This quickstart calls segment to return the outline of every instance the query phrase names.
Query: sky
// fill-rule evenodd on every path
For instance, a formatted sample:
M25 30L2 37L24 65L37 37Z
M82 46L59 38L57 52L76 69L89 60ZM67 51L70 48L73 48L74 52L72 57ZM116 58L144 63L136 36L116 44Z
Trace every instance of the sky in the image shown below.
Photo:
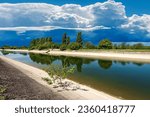
M148 0L114 0L117 2L122 2L126 7L126 12L128 16L131 16L133 14L140 14L138 15L145 14L150 14L150 1ZM98 2L104 2L107 0L0 0L0 3L32 3L30 2L36 3L34 2L38 3L36 2L42 3L46 3L58 5L70 4L74 3L72 4L79 4L83 6L91 4Z
M0 43L1 45L5 43L12 42L17 42L21 44L24 42L29 42L28 38L35 39L38 31L39 36L49 36L48 34L62 35L63 31L68 31L70 34L75 35L75 32L80 31L84 32L84 37L89 41L93 42L98 43L99 39L105 38L109 38L113 41L122 42L150 42L150 4L145 0L137 0L139 1L131 0L0 0ZM58 42L58 38L61 40L60 36L56 38ZM23 38L21 43L20 38Z

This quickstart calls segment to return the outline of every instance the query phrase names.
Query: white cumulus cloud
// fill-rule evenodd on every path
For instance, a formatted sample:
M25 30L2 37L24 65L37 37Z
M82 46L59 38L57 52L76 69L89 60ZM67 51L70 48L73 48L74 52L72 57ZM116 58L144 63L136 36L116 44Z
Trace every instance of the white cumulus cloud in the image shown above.
M128 22L124 24L121 25L121 29L122 28L128 31L129 31L129 32L134 34L135 33L145 34L147 37L150 37L150 15L145 14L141 16L139 16L135 14L133 15L132 16L128 18Z
M116 2L113 0L109 0L105 2L100 2L86 6L83 6L75 4L66 4L61 6L43 3L20 3L16 4L2 3L0 5L0 30L16 30L22 32L28 30L43 30L64 29L74 29L87 30L104 29L108 29L115 28L121 30L126 31L131 34L135 34L136 33L150 37L150 15L146 14L139 16L135 14L130 17L126 16L125 6L120 2Z
M90 5L82 7L82 6L74 4L66 4L62 6L52 5L53 4L39 3L26 3L10 4L6 3L0 4L0 18L1 24L0 22L0 27L8 27L29 26L56 26L68 28L84 28L98 26L104 26L109 27L118 25L123 22L125 21L126 17L124 7L121 3L110 0L103 3L97 3Z

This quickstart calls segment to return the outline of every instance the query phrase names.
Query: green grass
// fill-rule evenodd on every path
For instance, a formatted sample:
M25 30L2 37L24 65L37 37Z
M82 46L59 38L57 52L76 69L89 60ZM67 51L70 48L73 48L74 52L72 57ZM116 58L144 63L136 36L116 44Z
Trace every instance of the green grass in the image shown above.
M53 84L52 80L48 78L41 78L45 81L50 85Z

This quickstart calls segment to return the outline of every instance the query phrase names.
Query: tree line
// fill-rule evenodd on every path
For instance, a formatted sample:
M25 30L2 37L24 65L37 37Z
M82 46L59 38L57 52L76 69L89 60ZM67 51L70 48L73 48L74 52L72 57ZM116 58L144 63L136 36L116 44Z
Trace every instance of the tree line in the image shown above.
M85 42L85 44L82 36L82 32L78 32L76 38L75 42L71 42L70 37L66 34L68 33L64 33L62 37L62 42L61 44L55 43L52 41L52 37L42 38L35 39L31 41L29 48L29 49L33 50L31 49L36 49L40 50L45 49L60 49L62 51L69 49L71 50L88 49L150 49L150 46L145 46L141 43L137 43L132 45L130 45L124 42L120 44L114 44L108 39L104 39L100 41L98 45L94 45L92 42Z
M68 66L66 67L75 66L77 71L80 72L82 72L83 65L87 65L90 64L95 61L95 62L97 61L99 66L104 69L108 69L114 64L120 63L120 64L124 66L124 65L132 63L133 64L138 66L142 66L144 64L136 62L131 62L117 61L105 60L101 60L82 58L74 57L58 56L54 56L39 54L29 53L29 55L32 61L36 62L37 63L43 64L50 65L56 61L60 61L62 66L63 67Z
M28 47L26 46L13 46L5 45L1 47L0 48L1 49L28 49Z
M3 49L27 49L31 50L38 49L36 50L52 49L52 50L55 49L60 49L62 51L69 49L70 50L88 49L150 49L150 46L146 46L141 43L137 43L132 45L130 45L124 42L120 44L114 44L108 39L104 39L99 42L98 45L95 45L91 42L84 42L82 35L82 32L78 32L76 38L77 39L73 42L71 42L71 40L69 36L68 37L67 33L64 33L62 37L62 41L61 44L57 43L53 41L52 37L45 37L34 39L31 41L29 47L23 46L19 47L15 46L6 46L6 45L0 48Z
M29 47L30 50L35 49L41 50L46 49L60 49L62 51L67 49L76 50L83 48L83 41L82 34L80 31L77 35L76 40L75 42L71 42L70 39L70 37L66 34L68 33L64 33L62 37L62 43L60 44L53 42L52 37L41 38L35 39L32 40Z

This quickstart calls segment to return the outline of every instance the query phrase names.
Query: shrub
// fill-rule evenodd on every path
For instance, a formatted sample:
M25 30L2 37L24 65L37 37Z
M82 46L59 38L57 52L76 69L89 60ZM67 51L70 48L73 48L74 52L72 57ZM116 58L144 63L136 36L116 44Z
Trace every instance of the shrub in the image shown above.
M54 47L55 49L59 49L61 45L56 43L55 42Z
M101 49L112 49L112 42L108 39L103 39L105 40L101 40L99 43L98 48Z
M43 50L47 48L47 46L43 45L39 45L38 48L38 50Z
M41 78L45 81L50 85L53 84L52 80L49 78Z
M60 50L63 51L67 49L67 45L66 44L62 44L60 47Z
M96 49L96 48L91 42L87 42L85 45L85 48L88 49Z
M69 45L69 49L74 50L79 50L81 46L80 45L79 43L74 42Z
M42 79L51 84L52 83L56 83L54 84L58 83L58 85L63 86L64 86L65 89L65 83L62 82L63 79L68 78L69 75L74 73L75 69L75 67L69 67L63 66L63 67L56 65L50 65L49 68L46 69L46 71L52 80L50 80L47 78Z
M27 49L29 48L25 46L21 46L21 47L18 48L20 49Z
M134 49L143 49L144 47L145 46L141 43L136 43L138 44L135 44L131 47Z
M113 47L113 49L119 49L119 46L116 44L114 44Z

